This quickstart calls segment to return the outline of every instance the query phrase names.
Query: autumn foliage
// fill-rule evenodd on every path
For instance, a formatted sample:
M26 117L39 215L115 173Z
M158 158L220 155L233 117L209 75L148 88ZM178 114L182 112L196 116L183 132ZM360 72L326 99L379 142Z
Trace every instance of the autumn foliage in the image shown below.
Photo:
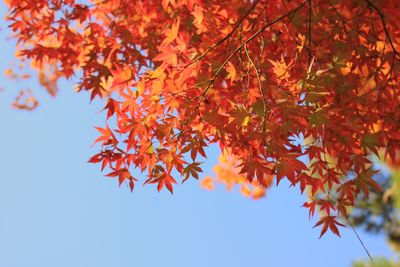
M75 75L81 78L76 90L90 92L91 99L98 97L105 99L106 124L98 128L101 150L88 161L99 164L107 175L133 188L138 180L171 191L177 182L200 177L202 158L206 157L205 148L211 144L218 144L224 155L217 171L217 179L229 186L240 182L244 195L260 198L273 179L277 183L284 179L308 193L309 199L305 204L312 216L318 210L323 235L328 229L339 236L338 217L344 217L359 193L368 194L371 187L379 188L375 180L371 154L388 159L396 166L400 161L400 77L400 2L396 0L305 0L144 0L140 1L124 0L81 1L69 0L9 0L8 22L18 41L19 58L32 61L35 67L51 69L53 80ZM202 182L205 187L212 188L213 182L208 178ZM133 169L139 169L144 175L134 175Z
M204 178L201 182L201 187L208 190L214 190L214 181L222 183L226 185L227 190L232 190L235 185L240 185L240 191L244 196L253 198L254 199L260 199L266 194L266 190L272 185L273 179L273 175L266 176L261 185L258 179L248 180L241 172L241 170L238 165L240 161L235 157L226 151L219 158L219 163L213 168L216 174L215 178L208 176Z

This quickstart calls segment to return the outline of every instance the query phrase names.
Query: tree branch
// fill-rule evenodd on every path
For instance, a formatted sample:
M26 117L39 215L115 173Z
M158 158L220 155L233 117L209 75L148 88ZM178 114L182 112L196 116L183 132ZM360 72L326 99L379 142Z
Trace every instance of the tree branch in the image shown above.
M256 0L250 8L239 20L235 25L231 31L231 32L227 34L227 35L212 46L206 50L206 51L186 65L185 68L199 61L204 57L211 51L215 49L215 48L223 43L233 35L233 34L236 30L249 15L255 8L256 6L260 1L261 0Z
M395 47L392 39L387 27L385 20L384 15L380 9L374 4L369 0L365 0L370 8L372 8L378 15L382 23L383 28L386 36L392 49L396 56L400 58L400 54Z
M256 37L262 33L268 28L288 17L295 13L307 4L309 0L307 0L300 4L300 5L281 16L273 20L269 23L264 26L243 42L235 49L223 63L214 74L213 78L211 78L209 83L201 95L200 98L199 102L192 114L194 114L200 107L201 103L204 99L205 96L219 75L226 65L237 53L239 51L248 43L255 39ZM189 117L186 121L186 124L189 120Z
M259 90L262 97L263 103L264 118L263 125L263 132L267 131L266 130L266 123L267 119L266 116L267 112L267 108L265 100L265 96L263 90L259 72L248 51L247 46L248 45L244 45L244 49L249 61L254 69L256 73L257 78L259 87Z

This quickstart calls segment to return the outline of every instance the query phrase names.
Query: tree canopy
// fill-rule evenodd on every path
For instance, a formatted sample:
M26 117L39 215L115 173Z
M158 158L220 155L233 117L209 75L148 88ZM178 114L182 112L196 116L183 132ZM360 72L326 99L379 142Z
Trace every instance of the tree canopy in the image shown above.
M137 180L156 185L158 190L165 188L172 192L178 176L183 182L191 178L198 179L207 145L218 144L224 156L222 162L231 167L227 172L220 165L218 178L228 184L244 183L243 192L256 198L274 181L278 184L283 178L307 193L310 199L304 204L313 216L316 210L320 215L321 237L328 229L340 236L338 216L345 216L359 194L369 195L371 187L379 191L380 185L373 179L376 173L370 155L376 155L398 165L400 161L400 109L399 100L400 2L396 0L305 0L182 0L142 1L120 0L85 1L65 0L7 0L9 11L7 19L18 41L18 58L30 61L32 67L39 70L39 80L52 95L56 93L55 82L60 78L80 77L77 91L89 91L92 99L99 97L105 100L106 124L98 127L101 150L88 161L100 164L108 177L116 177L120 183L128 183L132 191ZM19 108L33 109L37 104L35 98L20 95L15 104ZM144 174L139 176L131 172L136 168ZM204 187L212 187L209 179L204 182ZM247 185L256 187L251 192Z

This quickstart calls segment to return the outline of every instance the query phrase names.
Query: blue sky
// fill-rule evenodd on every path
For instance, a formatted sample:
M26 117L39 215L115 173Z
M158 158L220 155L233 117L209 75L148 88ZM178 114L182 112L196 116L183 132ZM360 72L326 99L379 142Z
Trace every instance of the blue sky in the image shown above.
M193 180L175 188L174 196L165 191L157 193L155 186L138 186L132 194L124 185L120 189L115 180L103 177L98 167L86 162L98 150L90 146L98 134L93 126L104 125L104 115L100 111L102 107L99 101L90 103L88 93L73 93L71 83L61 82L59 95L52 99L35 82L23 83L14 83L0 76L0 87L5 88L0 94L0 121L2 125L0 135L0 266L9 267L64 267L147 266L151 267L260 266L349 266L352 260L367 257L351 229L342 229L342 239L329 233L319 240L319 229L311 229L315 221L309 221L307 210L300 207L304 201L298 188L289 188L288 183L283 183L269 191L267 197L257 202L244 198L237 191L228 192L221 186L211 192L200 189L198 181ZM37 110L30 112L12 109L11 104L19 90L30 87L41 102ZM383 237L365 234L360 230L361 237L372 254L376 256L390 256L391 252ZM3 41L8 34L2 20L0 36L2 40L1 50L0 73L4 72L12 60L13 43ZM204 175L212 175L211 169L218 157L218 150L209 149L209 159L204 166ZM6 7L0 2L0 16L4 16Z

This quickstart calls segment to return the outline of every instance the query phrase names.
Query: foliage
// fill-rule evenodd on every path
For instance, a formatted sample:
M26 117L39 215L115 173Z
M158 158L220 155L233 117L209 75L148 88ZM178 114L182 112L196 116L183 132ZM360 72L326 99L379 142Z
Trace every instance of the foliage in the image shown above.
M384 233L388 238L389 243L395 250L400 251L400 214L399 212L400 190L398 190L400 173L397 169L392 175L388 176L381 175L378 179L378 182L383 190L383 192L378 192L372 189L368 200L361 194L355 201L354 208L348 218L353 225L363 227L367 232L374 233Z
M380 259L377 259L372 262L366 262L358 261L353 264L353 267L399 267L400 265L400 264L394 263L395 262L382 258L378 258Z
M226 185L227 190L231 190L236 184L240 185L240 191L244 196L249 197L256 200L261 198L265 196L267 190L272 184L274 176L270 175L264 179L264 184L260 184L255 178L253 181L249 182L244 175L240 173L240 168L238 168L238 159L226 152L220 156L218 164L213 168L216 174L215 178L208 176L203 179L201 183L201 187L210 190L214 190L214 181L222 183Z
M368 233L381 233L387 236L387 241L398 257L400 250L400 192L399 187L400 183L400 169L393 166L392 162L388 161L386 168L390 171L389 174L380 174L376 181L380 184L383 191L379 192L372 190L369 199L361 195L356 199L354 207L348 218L349 222L354 226L363 227ZM384 258L376 259L372 262L360 261L354 263L352 267L363 266L400 266L398 261L389 260Z
M355 202L355 206L348 219L354 226L364 227L367 232L372 233L382 233L387 235L389 245L390 245L397 254L400 252L400 217L399 208L400 194L399 185L400 173L399 169L394 169L389 176L380 175L378 181L381 185L383 192L372 191L369 200L362 196L358 197ZM373 261L375 262L359 261L354 263L352 267L375 266L385 266L392 267L400 266L400 264L383 258Z
M7 0L9 7L8 21L19 43L19 57L30 60L35 67L51 69L52 78L80 76L77 91L89 91L92 99L102 97L108 99L105 108L107 124L98 128L101 150L88 161L100 164L102 170L108 170L107 176L118 178L119 184L128 182L132 191L139 177L134 177L132 170L136 167L146 175L145 184L156 184L158 191L166 187L172 194L177 175L184 180L198 177L201 170L200 156L206 158L205 147L218 143L223 153L229 153L239 163L235 166L248 183L267 187L274 176L277 183L286 178L293 186L299 185L302 192L307 188L310 199L305 205L312 215L319 209L321 217L317 225L322 225L322 235L328 228L339 236L337 217L345 215L360 193L369 194L371 188L378 189L369 155L381 151L395 163L399 163L400 133L399 83L400 5L399 0L353 0L349 1L329 0L228 0L158 0L96 0L92 2L69 0Z

